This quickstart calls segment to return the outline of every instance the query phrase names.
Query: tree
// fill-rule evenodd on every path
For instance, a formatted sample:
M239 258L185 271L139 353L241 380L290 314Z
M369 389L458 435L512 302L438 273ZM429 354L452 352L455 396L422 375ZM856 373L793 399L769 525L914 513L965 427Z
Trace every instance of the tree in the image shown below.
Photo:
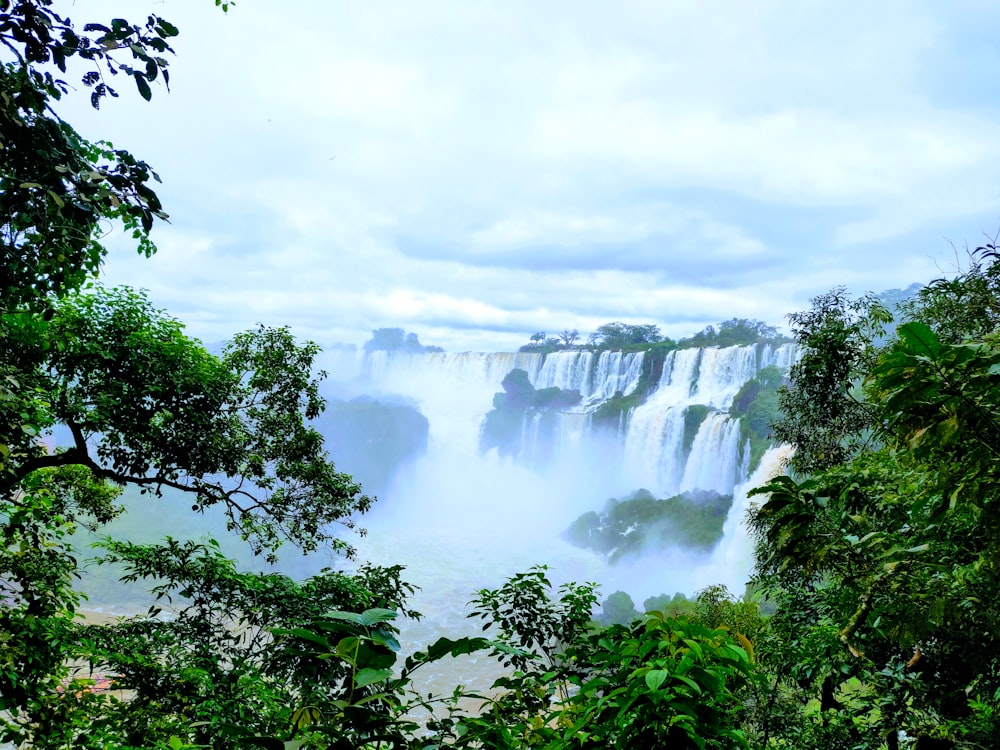
M351 664L345 658L318 658L311 653L319 640L341 633L366 640L367 650L354 658L368 669L392 659L391 649L377 646L393 643L395 630L389 622L412 589L399 580L400 568L383 569L364 566L352 575L327 571L298 583L283 575L237 572L233 562L220 554L217 542L202 543L169 539L158 545L141 545L107 540L101 543L103 561L124 566L124 581L148 581L162 606L173 606L170 618L161 617L158 606L148 613L107 624L78 626L72 634L75 658L112 677L112 687L129 692L128 699L112 699L86 691L93 681L85 670L68 687L78 693L51 691L41 694L33 713L40 720L31 740L39 747L168 747L171 738L222 750L256 746L253 738L271 735L317 748L316 725L342 712L341 703L365 699L386 710L373 684L356 685ZM345 609L369 612L369 620L355 623L336 613ZM353 721L342 732L364 734L363 722ZM67 716L67 696L73 703Z
M372 338L367 341L364 345L364 352L369 353L375 351L395 351L403 347L405 340L405 331L400 328L381 328L372 331Z
M630 324L615 322L600 326L596 332L596 338L599 346L605 348L616 348L654 344L662 340L658 326L650 324Z
M748 345L763 342L775 342L788 341L783 337L778 335L776 328L761 321L738 318L733 318L718 324L718 328L710 324L700 332L689 338L680 340L679 347L695 347L718 346L723 347Z
M262 327L236 336L218 357L187 336L178 322L154 308L141 293L84 286L96 276L105 252L98 239L103 221L120 220L147 256L154 250L148 235L156 219L166 218L150 185L156 173L130 153L84 140L55 110L71 86L59 77L74 60L87 67L81 79L95 107L118 94L107 82L122 73L147 100L154 80L168 81L166 55L177 28L153 14L140 26L121 19L76 29L70 20L53 12L49 0L0 2L0 40L13 59L0 65L0 419L0 638L0 740L37 746L83 746L88 730L75 723L90 694L61 686L90 647L73 616L81 598L72 587L80 565L69 538L83 525L97 529L121 510L114 501L123 485L135 485L154 495L167 488L189 495L194 511L221 504L232 527L257 551L270 555L286 539L310 550L322 543L350 552L349 544L335 538L331 523L351 526L370 501L350 478L337 471L324 452L320 435L309 424L323 407L312 366L317 347L296 342L287 329ZM177 649L193 648L199 637L191 630ZM60 428L68 444L51 450ZM104 746L95 728L93 746ZM98 721L109 723L107 709Z
M842 286L813 299L811 310L789 315L791 327L803 354L789 372L790 384L779 390L779 408L784 416L772 425L775 439L797 446L793 466L804 472L820 470L839 464L860 451L878 425L870 406L865 403L860 387L876 352L874 342L892 320L891 314L872 296L852 301Z
M541 346L545 342L546 338L546 334L543 330L532 334L530 340L533 344L537 346Z
M579 332L575 329L571 330L565 329L559 334L559 338L564 346L568 348L573 345L574 342L579 339Z
M106 252L100 242L100 220L120 219L138 242L139 251L149 255L154 249L148 234L155 220L167 218L149 182L159 179L146 163L106 143L89 143L57 114L57 104L71 88L63 76L74 62L83 64L82 85L90 90L93 107L99 107L105 98L119 95L107 82L122 73L148 101L155 80L169 81L166 54L173 53L168 41L178 33L175 26L153 14L141 26L118 18L106 25L92 22L79 31L70 20L51 11L52 0L9 0L0 5L0 40L13 59L0 65L0 130L3 134L3 149L0 153L0 300L4 310L44 307L49 294L61 295L96 275Z
M21 483L36 470L74 465L87 468L94 478L119 485L134 484L156 493L167 487L189 494L197 511L220 503L226 509L231 528L240 532L259 551L276 547L282 537L294 538L308 550L323 542L345 547L326 527L332 522L352 523L350 516L370 504L350 478L336 472L323 450L321 435L306 422L317 417L323 405L311 367L318 348L314 344L298 345L286 329L261 328L237 336L218 358L184 335L181 324L153 308L140 292L93 287L89 293L53 303L51 320L40 329L35 318L24 318L6 340L15 352L35 360L31 386L46 397L26 435L44 434L61 425L68 430L72 444L55 453L36 440L21 440L18 460L8 461L0 492L7 502L17 506Z
M78 601L70 586L78 564L65 539L78 523L101 524L118 512L113 501L119 487L132 484L156 495L166 488L189 495L195 512L221 504L231 528L268 557L286 539L308 550L321 544L350 552L350 545L335 536L331 523L353 527L355 515L367 509L371 501L348 476L338 473L324 451L321 435L307 423L323 407L311 369L316 346L297 344L286 329L264 328L238 335L218 358L184 335L179 323L152 309L143 296L130 290L94 290L53 303L50 322L24 313L2 341L23 359L18 364L35 363L29 383L35 408L29 422L5 410L5 428L20 421L20 435L5 435L8 447L0 489L6 554L0 556L0 581L6 582L0 621L3 631L21 645L0 659L0 708L24 719L7 737L22 740L25 727L52 724L38 719L55 684L66 676L66 665L80 654L74 646L72 614ZM70 445L53 453L34 437L60 426L69 431Z
M547 748L551 750L612 747L747 748L746 738L737 726L739 712L736 694L751 673L750 655L723 629L714 630L694 621L667 618L656 611L642 618L604 628L588 628L590 610L595 601L593 584L562 586L556 599L549 597L551 587L540 567L513 577L500 590L479 592L474 615L501 624L501 640L520 652L509 659L519 670L498 680L481 713L443 726L451 731L441 744L460 747Z
M381 328L372 331L372 338L365 343L363 348L366 353L377 351L400 351L411 354L435 352L443 352L442 348L434 346L425 346L420 343L417 333L406 333L402 328Z
M965 312L964 303L991 305L983 283L999 272L989 247L976 255L972 269L920 291L893 339L880 346L865 343L873 324L854 314L861 307L838 291L798 320L808 325L808 366L792 371L792 388L813 396L784 402L787 423L831 425L824 443L805 442L808 477L774 479L759 491L768 497L751 520L758 542L758 584L778 608L769 625L773 640L762 651L785 695L820 701L823 731L855 746L866 733L890 748L900 747L900 731L915 739L914 748L994 746L1000 727L994 703L1000 691L1000 638L1000 576L993 562L1000 553L1000 502L997 447L1000 443L1000 350L997 323ZM885 317L875 308L874 325Z
M601 619L603 623L610 625L627 625L640 616L631 597L625 591L616 591L607 597L602 603Z

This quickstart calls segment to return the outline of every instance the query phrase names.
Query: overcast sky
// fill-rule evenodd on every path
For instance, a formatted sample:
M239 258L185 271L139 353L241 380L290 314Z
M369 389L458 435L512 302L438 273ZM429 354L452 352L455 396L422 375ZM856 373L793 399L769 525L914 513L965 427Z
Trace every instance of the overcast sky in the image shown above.
M954 267L952 244L975 246L1000 229L1000 6L993 1L819 2L680 2L676 0L585 2L241 0L225 15L208 0L90 1L62 6L78 24L153 11L179 26L169 94L159 88L147 105L124 80L120 97L91 113L82 94L60 111L88 137L108 139L152 163L164 180L160 194L172 222L154 233L161 252L152 260L136 258L117 235L110 236L105 281L148 288L155 302L186 322L192 334L213 342L258 322L287 325L322 344L364 342L374 327L401 327L451 351L513 349L535 332L575 328L584 334L608 321L655 323L675 339L732 316L778 323L834 284L874 292L926 281Z

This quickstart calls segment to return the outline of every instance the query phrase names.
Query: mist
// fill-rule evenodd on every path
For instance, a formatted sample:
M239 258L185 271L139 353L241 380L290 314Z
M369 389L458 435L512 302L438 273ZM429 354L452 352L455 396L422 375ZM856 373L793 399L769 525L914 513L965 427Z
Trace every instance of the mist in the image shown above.
M680 592L688 596L719 582L741 596L752 566L752 546L745 527L749 490L783 470L791 453L787 447L771 448L755 456L737 415L737 395L765 366L787 368L796 357L793 345L761 345L638 353L570 351L547 353L418 353L336 350L325 354L327 412L317 421L339 470L350 472L377 501L357 522L366 535L344 529L342 538L357 548L356 563L325 551L305 557L292 548L284 549L276 566L264 566L225 534L224 517L216 510L192 518L185 498L128 498L132 511L109 526L146 542L142 535L222 538L224 552L238 559L242 568L276 570L300 579L327 567L350 569L361 562L405 566L403 578L418 588L409 605L425 618L401 623L403 641L419 646L440 636L461 637L478 627L467 619L468 604L481 588L498 588L508 576L544 564L554 587L569 581L598 583L601 598L625 590L640 609L647 598ZM705 549L663 542L663 533L618 560L569 543L565 532L581 515L606 508L610 498L625 498L641 488L651 500L685 491L733 498L716 543ZM513 412L517 429L498 445L483 449L487 414L516 401L503 385L509 373L522 369L521 394L533 404ZM100 571L90 580L91 608L115 612L136 611L148 604L139 590L115 589L113 571ZM474 685L485 678L482 665L466 664L459 678Z

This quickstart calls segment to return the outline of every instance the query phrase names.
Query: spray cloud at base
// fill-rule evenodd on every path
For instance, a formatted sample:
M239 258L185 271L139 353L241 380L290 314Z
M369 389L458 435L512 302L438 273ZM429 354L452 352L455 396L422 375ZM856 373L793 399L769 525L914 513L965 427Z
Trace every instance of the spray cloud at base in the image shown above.
M603 596L624 589L640 606L647 597L678 592L689 595L718 582L740 595L751 568L752 550L743 523L748 505L746 492L785 468L790 449L766 446L750 426L768 381L772 391L796 356L793 345L756 345L657 352L565 351L544 354L422 353L372 352L359 359L363 382L371 393L394 394L411 402L429 421L427 453L401 467L363 523L371 532L359 545L360 555L378 563L407 565L407 578L423 588L414 605L430 615L464 621L465 604L479 588L497 586L508 576L536 564L548 564L553 583L571 580L600 582ZM715 520L721 532L710 548L645 540L615 561L567 542L565 530L583 514L606 511L609 498L624 498L643 488L650 497L697 496L706 491L732 499L727 514ZM641 531L635 523L621 532L625 539ZM647 500L643 507L656 509L661 501ZM492 419L498 434L487 440Z

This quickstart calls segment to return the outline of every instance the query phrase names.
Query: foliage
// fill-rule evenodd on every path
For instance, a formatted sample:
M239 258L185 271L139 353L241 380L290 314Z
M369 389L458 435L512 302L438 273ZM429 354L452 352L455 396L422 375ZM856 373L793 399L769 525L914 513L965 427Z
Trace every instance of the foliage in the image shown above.
M417 333L406 333L402 328L381 328L372 331L372 338L365 343L363 348L366 353L377 351L398 351L411 354L443 352L442 347L432 346L427 346L420 344Z
M75 626L71 631L72 655L91 672L111 675L111 691L100 700L74 702L70 716L57 715L66 705L66 692L50 691L43 700L49 711L44 733L36 732L35 741L44 748L57 737L75 747L162 747L173 741L217 748L270 747L275 741L296 743L297 747L361 747L372 738L410 737L417 726L403 716L404 688L415 668L437 659L494 646L486 639L439 640L426 651L407 658L399 675L392 671L399 648L391 622L412 587L400 580L400 568L362 567L355 575L327 572L297 584L283 575L238 573L213 542L207 545L169 540L163 545L137 545L107 541L104 560L126 564L126 578L159 581L152 590L172 608L169 618L153 608L147 616L123 619L109 626Z
M912 319L918 319L933 328L940 339L950 344L959 343L967 338L981 338L995 332L1000 326L1000 268L996 263L1000 250L994 240L969 253L966 268L952 278L944 277L933 280L901 304L904 315Z
M785 401L786 424L806 425L833 416L823 443L804 439L806 478L778 477L760 490L768 496L752 519L758 545L758 584L777 607L762 654L774 675L774 731L790 736L805 728L845 747L899 747L901 730L920 747L994 747L1000 730L994 713L983 708L1000 694L1000 662L996 661L998 610L998 452L1000 433L1000 340L989 314L988 280L996 274L994 250L985 249L968 272L920 290L893 340L879 346L864 343L884 317L878 308L867 323L859 315L868 302L852 302L840 293L829 296L809 314L810 367L793 371L792 392L810 393L814 402Z
M630 324L618 322L614 322L598 326L591 343L599 348L612 349L620 349L639 348L660 342L664 340L657 326L652 324Z
M519 651L502 656L502 661L522 670L535 658L540 658L547 667L558 663L566 646L581 637L586 631L591 619L591 612L596 600L597 584L565 584L559 588L557 602L550 599L551 584L548 579L546 566L540 565L513 576L498 590L482 589L472 601L473 610L469 617L484 620L483 631L496 626L501 641L509 643Z
M782 417L771 426L775 440L796 445L793 468L806 473L832 467L856 455L865 448L876 423L874 416L859 392L862 379L873 358L873 341L892 319L891 314L872 296L851 300L842 286L813 299L811 310L790 315L791 328L802 351L800 358L789 372L790 385L780 390L778 399Z
M697 348L711 346L725 347L750 345L758 343L769 343L773 344L786 343L790 339L778 334L777 329L761 321L734 318L718 324L718 328L710 325L692 336L681 340L677 344L678 348Z
M730 416L740 419L742 435L750 441L751 451L750 467L751 473L767 448L773 444L772 433L772 425L782 418L780 389L787 385L784 371L775 365L760 369L755 377L743 385L735 397L730 408Z
M501 616L508 625L503 634L512 646L532 645L568 619L574 626L559 632L562 650L556 659L549 655L540 663L520 660L521 670L498 681L481 714L442 722L446 742L458 747L539 748L562 750L573 748L636 747L718 748L747 747L738 726L734 692L746 682L752 670L748 653L725 631L682 619L671 619L655 613L623 625L595 629L583 627L585 613L594 602L592 588L564 587L560 602L546 602L549 585L539 568L510 579L501 590L481 593L480 600L491 604L476 615Z
M207 619L141 624L146 643L116 639L115 630L81 629L74 618L81 599L74 586L80 567L70 539L80 527L98 528L116 515L119 489L127 484L157 495L166 487L188 495L196 512L215 505L226 509L230 524L259 552L271 552L286 538L308 550L322 544L349 551L330 524L350 525L370 501L350 478L334 470L310 421L323 409L312 367L316 346L297 343L285 328L263 328L237 335L220 356L213 356L137 291L84 286L96 276L106 252L98 241L108 221L122 222L146 256L154 251L148 235L156 219L166 218L149 183L157 177L147 164L107 143L87 143L55 110L72 86L60 77L76 62L94 106L118 94L108 83L120 73L148 100L154 80L167 81L168 40L178 33L170 23L151 14L142 25L119 19L77 27L54 11L49 0L0 2L0 39L11 57L0 66L0 527L0 641L0 741L43 747L117 747L134 708L151 729L134 743L169 741L166 731L198 722L190 713L157 713L181 691L203 689L218 671L242 666L220 654L211 670L204 634L216 634ZM181 669L123 709L121 696L92 692L95 681L80 673L82 660L91 656L101 663L154 670ZM203 569L226 579L224 567L190 563L175 571L177 585ZM166 564L174 550L150 554L148 564ZM238 613L219 608L214 623ZM137 548L120 547L113 552L125 557Z
M8 590L1 609L4 638L20 645L4 657L0 709L10 712L5 736L43 747L83 730L71 728L89 710L97 711L91 739L97 748L113 726L102 703L83 699L70 716L57 688L70 676L68 665L85 656L74 636L73 615L79 600L72 587L79 567L68 539L80 523L97 528L119 511L114 500L121 486L132 485L157 495L166 487L189 495L195 512L217 505L225 508L229 523L255 549L269 554L286 538L309 550L321 544L349 551L347 543L333 536L332 523L354 526L353 514L365 510L370 501L350 478L336 471L325 455L319 433L307 424L323 406L311 368L316 346L297 344L286 329L262 328L237 336L219 357L209 354L199 343L186 337L180 324L154 309L140 292L96 288L51 303L50 314L7 314L3 346L30 385L31 413L4 410L5 458L0 485L5 546L0 558L0 579ZM205 624L172 633L169 649L145 653L137 644L110 640L99 659L119 674L126 666L114 659L140 653L158 669L179 668L177 660L214 630ZM54 452L34 437L58 428L68 433L71 444ZM162 726L178 732L190 713L170 711ZM141 716L159 726L149 707L167 699L147 692ZM218 658L220 670L233 654L212 651L201 654L205 663ZM164 626L152 626L156 632L148 635L163 647ZM170 555L162 549L145 561L163 563ZM217 618L234 616L235 608L216 610ZM124 732L126 709L113 724ZM162 677L154 689L165 690L171 678ZM135 736L155 730L152 723Z
M658 550L676 547L702 551L710 550L721 538L723 525L732 502L732 496L723 496L710 491L692 491L665 499L657 499L646 490L640 489L626 497L609 499L602 513L589 512L582 515L564 532L564 538L574 545L590 549L606 556L611 563L651 549Z
M557 717L565 724L552 747L579 748L623 747L730 748L746 747L746 741L735 720L733 689L744 682L751 669L747 653L722 630L712 630L698 623L663 618L654 613L627 626L617 625L591 635L586 642L569 653L579 661L595 667L589 674L575 678L579 688Z
M501 384L504 390L494 396L492 410L485 415L480 435L480 451L485 452L495 447L501 455L518 456L522 450L522 430L527 420L537 417L543 420L543 428L551 429L554 425L553 415L580 402L581 396L579 391L562 389L555 387L537 390L533 386L526 371L517 367L506 375ZM545 456L532 456L540 462L544 462Z
M91 669L113 676L113 689L126 692L116 699L114 735L124 745L137 745L175 736L219 748L244 747L243 736L304 729L303 706L321 714L336 710L332 703L350 687L349 672L341 662L312 663L302 651L305 637L298 629L337 621L331 610L399 607L412 588L400 580L400 568L381 569L364 567L355 575L327 572L298 584L279 574L239 573L213 542L206 544L169 540L155 546L105 540L103 561L125 564L124 580L149 580L157 597L170 606L170 617L161 617L158 607L145 616L124 619L112 625L78 627L75 659L88 661ZM92 718L100 723L103 710ZM110 738L112 724L104 727ZM382 637L390 639L391 628Z
M74 612L81 598L72 590L76 565L67 537L72 534L75 524L64 515L72 505L75 490L85 494L103 489L94 488L88 477L65 467L39 471L26 482L20 504L8 507L0 518L3 542L0 552L0 636L3 647L0 651L0 742L18 742L26 736L21 727L22 717L35 719L43 731L40 740L53 733L59 706L52 698L69 674L65 649L72 637ZM102 497L95 505L107 508L106 497Z
M49 294L62 295L96 275L106 251L100 243L102 219L120 220L137 241L140 252L149 255L155 250L148 236L155 220L167 218L150 183L159 177L146 163L106 142L89 143L56 113L58 104L73 87L62 77L75 62L85 70L80 79L96 109L106 97L119 96L108 82L121 73L147 101L152 95L151 85L157 80L169 83L167 55L173 52L169 42L178 33L175 26L153 14L141 25L117 18L108 24L88 23L80 31L71 20L52 11L53 0L9 0L0 5L0 39L11 58L0 65L0 298L3 311L45 308Z
M639 618L641 614L636 610L634 601L628 593L623 591L615 591L601 603L601 612L597 618L603 625L626 625Z
M764 621L757 603L712 586L690 601L662 597L638 620L629 594L615 591L604 604L611 627L594 624L595 584L565 584L554 596L544 568L535 568L475 597L473 615L499 638L442 639L402 660L393 622L411 591L397 567L323 573L300 583L277 574L241 573L215 543L104 541L102 563L124 565L126 580L147 581L165 608L109 625L78 623L80 562L72 540L81 528L99 529L116 516L121 486L187 494L196 513L217 505L254 550L269 554L286 538L307 550L322 545L350 551L331 525L350 526L371 500L329 461L313 422L324 406L312 368L316 346L296 342L287 329L262 327L239 335L216 357L137 291L85 289L106 255L98 240L101 221L121 222L148 256L153 222L164 217L149 165L107 143L89 143L55 112L71 85L61 78L76 63L95 107L118 93L108 85L120 73L146 100L166 73L175 27L153 14L141 25L118 19L77 29L45 0L0 0L0 38L10 57L0 65L0 697L0 742L35 747L494 747L861 748L996 747L1000 738L1000 475L1000 269L996 244L976 248L965 271L925 286L906 304L894 339L883 338L894 317L874 296L855 301L836 288L790 319L803 355L784 386L765 371L738 394L732 410L758 438L777 401L783 413L772 434L796 445L795 475L769 481L751 521L757 547L756 596L764 596L775 614ZM632 527L691 526L695 541L720 517L644 494L579 520L577 532L614 550L632 543ZM461 689L442 701L412 694L412 674L431 661L487 649L508 668L474 714L463 708ZM579 393L533 389L524 371L514 371L495 400L491 441L512 445L527 416L548 416L579 401ZM592 346L652 350L638 391L613 398L594 421L617 422L645 396L671 343L653 326L610 323L594 332ZM735 318L699 333L688 344L720 346L774 339L774 328ZM402 329L378 329L365 350L428 351ZM572 346L575 330L558 337L532 336L544 349ZM417 706L435 712L422 727L408 713ZM687 431L704 417L694 410Z
M579 339L579 332L575 329L565 329L559 333L558 336L563 346L570 347Z
M95 287L88 294L69 297L53 306L54 315L47 324L30 315L10 316L11 328L4 342L21 359L34 358L37 369L29 375L39 394L34 424L15 445L19 461L9 460L0 488L7 501L15 504L20 483L40 468L75 465L88 468L93 476L120 485L135 484L155 493L165 486L190 494L195 511L219 504L226 509L230 525L259 550L273 549L285 538L293 538L307 550L327 541L346 550L346 545L332 536L329 523L353 525L352 514L366 509L370 502L350 478L337 472L324 453L321 435L307 424L324 406L311 367L318 348L313 344L298 345L286 328L263 328L237 335L218 358L185 335L181 324L153 308L141 292ZM68 429L73 445L53 453L32 437L58 425Z
M643 609L645 612L656 611L662 612L666 617L676 618L682 615L693 615L695 603L691 600L682 592L676 592L673 596L662 594L647 598L643 603Z

